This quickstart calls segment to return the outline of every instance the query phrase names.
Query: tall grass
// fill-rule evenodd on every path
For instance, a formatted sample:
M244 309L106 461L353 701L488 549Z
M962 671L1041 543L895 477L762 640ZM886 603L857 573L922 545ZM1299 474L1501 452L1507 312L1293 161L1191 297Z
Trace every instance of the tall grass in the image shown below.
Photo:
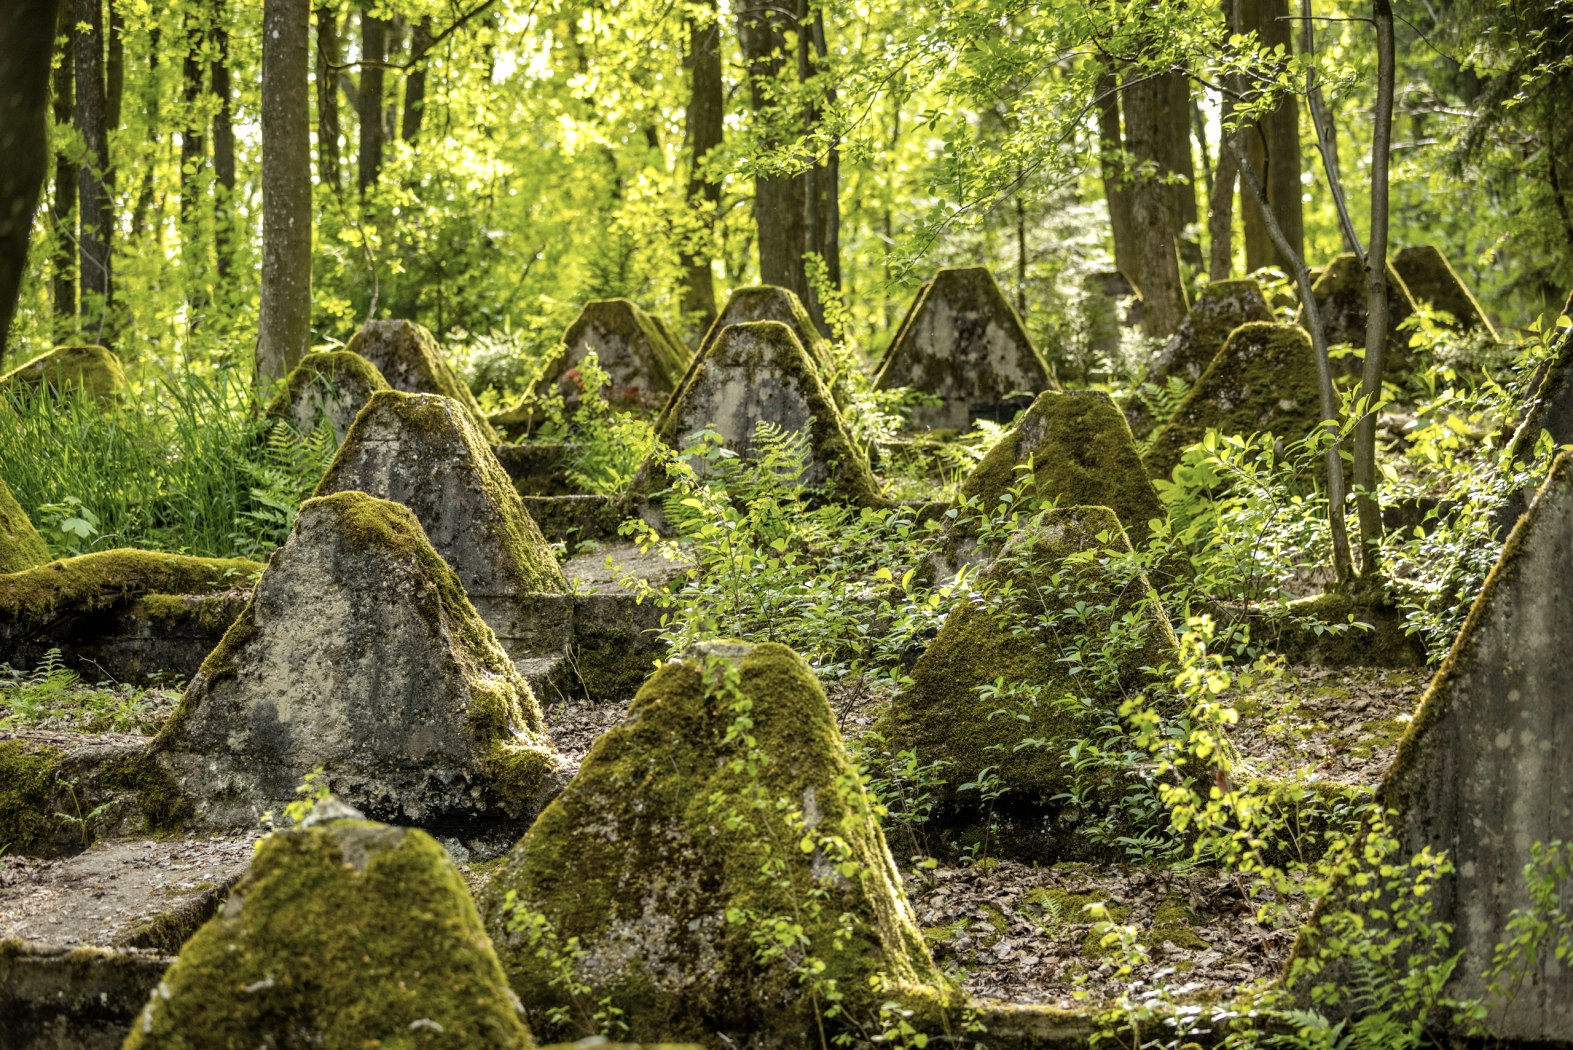
M100 405L85 397L61 397L39 389L0 391L0 472L57 557L122 546L213 556L263 557L284 540L300 502L310 493L335 451L331 429L319 427L309 435L298 435L287 423L269 423L254 411L250 383L231 372L181 373L148 378L120 404Z

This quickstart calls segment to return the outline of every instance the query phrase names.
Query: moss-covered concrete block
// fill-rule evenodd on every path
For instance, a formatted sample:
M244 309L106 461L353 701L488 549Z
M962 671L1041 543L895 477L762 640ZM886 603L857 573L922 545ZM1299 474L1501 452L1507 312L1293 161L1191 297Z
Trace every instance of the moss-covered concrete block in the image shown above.
M1230 333L1243 324L1255 322L1271 323L1274 318L1258 282L1253 279L1212 282L1200 291L1185 319L1160 351L1147 373L1146 380L1161 385L1172 375L1193 383L1198 379L1224 345Z
M0 941L0 1016L4 1022L0 1037L7 1050L119 1050L132 1022L172 960L158 951L82 947L70 948L13 940Z
M545 944L560 949L576 937L577 951L557 957L587 989L587 1002L611 998L634 1040L691 1039L708 1045L799 1046L814 1043L825 1001L813 981L835 980L850 1018L864 1025L883 999L942 999L946 993L902 893L900 879L823 692L809 667L794 652L777 644L709 643L662 667L641 689L624 721L599 738L576 776L505 860L480 900L487 925L538 1035L574 1035L546 1022L552 1009L570 1004ZM761 953L780 921L802 930L784 958ZM805 983L792 965L806 953L826 968ZM868 981L883 973L892 987L876 996ZM824 1020L832 1034L850 1024L831 1018Z
M1343 375L1359 376L1362 366L1367 324L1365 270L1359 259L1350 252L1335 258L1315 281L1312 293L1320 311L1329 345L1346 344L1356 352L1333 359L1335 371ZM1415 313L1414 301L1401 276L1388 264L1388 334L1384 374L1390 378L1401 376L1412 366L1408 332L1398 327ZM1303 306L1296 318L1296 324L1306 324Z
M566 646L565 622L541 617L540 603L528 600L533 594L565 595L569 588L557 560L481 431L458 402L439 396L386 391L374 395L362 410L316 490L316 495L355 490L403 504L414 512L427 538L458 575L468 597L512 657L524 659Z
M999 778L1000 810L1025 809L1052 816L1067 808L1053 799L1070 788L1072 773L1063 763L1069 747L1099 721L1095 711L1112 712L1127 697L1141 693L1147 678L1142 670L1172 660L1177 643L1149 582L1133 567L1109 568L1131 549L1114 511L1103 507L1071 507L1048 511L1016 533L978 581L975 594L958 602L912 670L912 682L895 697L881 730L897 747L915 749L923 762L944 762L938 794L943 807L964 816L985 807L979 792L962 790L989 769ZM1088 646L1069 647L1076 637L1094 638L1109 650L1095 659ZM1080 610L1080 620L1063 610Z
M1440 250L1430 244L1404 247L1392 257L1392 267L1402 279L1415 302L1429 305L1432 309L1447 312L1453 319L1453 326L1463 331L1479 331L1494 339L1497 333L1478 302Z
M778 425L784 432L807 431L811 457L803 484L845 502L866 504L879 502L879 491L866 457L853 442L817 367L789 327L775 320L728 325L712 346L701 352L688 383L676 396L657 437L675 450L693 446L702 430L713 427L722 437L726 447L744 457L752 453L756 422L766 421Z
M458 401L471 416L489 441L497 438L473 394L448 364L431 332L422 326L406 320L367 321L351 339L344 350L361 355L375 367L392 389L409 393L442 395Z
M923 289L908 318L879 365L875 382L879 389L905 387L942 398L942 405L915 407L912 418L916 427L966 430L976 418L1006 421L1041 392L1058 388L1050 368L1028 336L1021 321L987 268L941 269Z
M374 393L391 389L377 369L362 355L345 351L308 353L287 377L284 388L265 410L267 418L288 421L298 433L307 434L324 421L331 427L336 441L342 441L361 409Z
M610 387L601 393L613 406L637 409L658 409L682 380L690 362L691 352L652 317L630 300L620 298L588 302L564 334L560 349L547 365L535 388L535 395L542 396L557 388L571 407L580 394L576 373L586 355L595 352L599 367L607 373Z
M1308 334L1299 326L1265 323L1250 323L1236 328L1166 425L1155 433L1143 461L1151 477L1167 478L1187 447L1199 442L1210 428L1225 434L1250 434L1267 431L1285 440L1300 440L1310 433L1320 419L1320 398L1315 355Z
M19 504L4 479L0 476L0 575L26 570L44 564L50 560L48 548L23 508Z
M115 401L123 395L127 384L118 356L101 345L59 347L33 358L0 377L0 392L29 387L45 387L61 394L81 392L100 402Z
M193 594L214 593L248 585L263 565L248 560L206 558L122 548L97 552L51 562L26 571L0 576L0 624L59 617L68 613L93 614L148 594Z
M372 823L330 798L317 808L346 816L278 832L261 841L249 870L217 914L193 935L147 1000L124 1043L126 1050L259 1046L528 1048L534 1044L465 885L441 846L424 832Z
M1487 1000L1492 1006L1485 1019L1489 1037L1516 1045L1552 1045L1565 1042L1573 1027L1573 972L1546 949L1534 959L1510 996L1488 998L1486 973L1516 911L1532 911L1534 900L1523 875L1538 845L1573 842L1573 725L1568 718L1567 683L1573 679L1573 602L1564 583L1573 547L1573 457L1562 453L1529 511L1513 530L1455 642L1424 696L1377 796L1378 805L1395 813L1389 824L1404 859L1427 849L1446 856L1454 868L1432 890L1432 921L1451 925L1449 951L1462 953L1442 994L1456 1000ZM1338 905L1362 912L1375 937L1390 931L1388 913L1361 902L1356 883L1335 886L1322 910ZM1573 886L1553 882L1551 908L1565 917L1573 906ZM1316 948L1314 923L1295 950L1303 954ZM1398 957L1386 965L1401 969L1406 961ZM1542 910L1540 921L1555 921Z
M250 824L262 811L287 803L308 773L321 766L334 790L375 816L421 824L488 820L518 827L557 786L557 761L546 740L538 701L467 598L457 575L432 547L414 514L403 506L356 492L340 492L303 503L295 527L258 582L251 603L207 659L153 745L155 756L193 799L204 822L220 826Z
M1108 395L1101 392L1046 392L1039 396L1014 428L992 449L960 486L961 496L978 500L986 508L992 509L1025 472L1031 475L1024 494L1064 506L1104 506L1114 510L1127 534L1140 543L1149 535L1149 522L1166 514L1145 470L1127 422Z

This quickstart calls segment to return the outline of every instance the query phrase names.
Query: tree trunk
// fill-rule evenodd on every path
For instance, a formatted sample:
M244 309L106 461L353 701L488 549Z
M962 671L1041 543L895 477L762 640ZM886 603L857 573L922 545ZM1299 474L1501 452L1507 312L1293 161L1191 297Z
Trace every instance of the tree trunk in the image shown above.
M202 168L206 160L205 127L202 94L204 74L203 54L205 33L202 16L188 11L184 17L185 47L182 69L182 98L184 106L184 121L182 133L180 184L180 217L183 254L195 251L196 232ZM188 264L197 263L192 254L185 254Z
M807 209L804 180L795 174L760 174L755 177L754 215L757 234L761 282L785 287L795 292L812 311L815 301L809 286L803 257L808 248ZM792 117L772 95L771 86L783 74L781 57L785 50L787 30L796 28L792 16L770 0L740 0L736 8L741 46L750 83L752 107L762 150L774 148L793 136Z
M1122 128L1118 83L1114 73L1104 72L1097 80L1095 89L1100 139L1099 155L1102 180L1110 218L1116 268L1134 283L1136 268L1134 246L1135 235L1131 211L1130 188L1127 182L1124 160L1124 134Z
M106 125L109 132L120 129L123 109L124 83L124 18L119 0L107 0L108 14L108 43L105 70L105 91Z
M76 287L74 275L77 233L76 227L77 167L63 152L56 155L52 217L56 235L52 294L55 313L74 329L76 314ZM53 120L56 127L66 127L72 124L74 104L74 35L70 8L62 4L58 38L63 41L62 59L54 74Z
M423 118L426 92L426 66L423 54L432 44L432 18L428 15L421 18L414 29L411 40L411 56L415 63L407 74L401 136L406 143L414 144L418 138Z
M1164 170L1178 177L1172 187L1176 210L1176 228L1182 235L1185 228L1198 222L1199 216L1196 195L1196 174L1190 134L1192 103L1189 81L1178 72L1164 75L1166 121L1164 125L1169 133L1163 163ZM1197 250L1199 262L1199 246L1194 246Z
M1387 256L1389 209L1389 168L1395 83L1394 16L1390 0L1372 0L1372 13L1377 39L1378 66L1373 121L1370 206L1371 230L1365 261L1367 323L1361 389L1364 410L1355 422L1353 466L1360 537L1362 576L1375 576L1381 572L1380 547L1383 531L1376 459L1376 407L1381 391L1389 326Z
M316 36L317 168L319 181L336 192L340 190L342 183L339 158L339 144L341 128L336 87L340 75L330 67L341 60L336 5L323 5L316 8Z
M361 67L357 101L359 124L359 154L357 174L358 189L363 193L374 185L381 171L385 139L383 117L384 64L387 53L388 21L363 13L360 17L362 45Z
M148 75L144 81L143 99L150 127L161 127L161 94L158 89L161 48L161 27L155 23L149 29ZM139 240L146 227L146 217L152 205L155 180L153 166L148 164L142 172L131 216L131 237Z
M225 22L227 12L224 4L219 2L212 31L215 52L211 68L211 87L216 107L213 119L213 163L215 183L215 213L217 272L221 282L230 275L235 238L233 210L236 178L232 91L229 63L229 40Z
M1143 328L1150 336L1165 338L1180 325L1188 309L1179 266L1179 205L1172 187L1161 179L1174 172L1172 123L1177 119L1188 124L1188 114L1169 111L1177 98L1166 76L1143 75L1128 79L1121 92L1126 152L1136 165L1156 165L1157 177L1141 177L1129 186L1132 232L1131 264L1135 272L1126 274L1143 294Z
M112 303L111 241L112 215L107 139L102 0L75 0L76 36L74 56L77 101L74 118L85 147L85 162L79 173L79 278L81 287L84 337L97 344L108 341L108 318Z
M0 155L7 159L0 167L0 363L5 360L25 267L32 221L50 160L48 133L50 70L55 32L59 21L59 0L0 4L0 40L7 42L0 49Z
M685 121L691 160L686 191L687 202L701 217L699 233L681 252L681 264L685 276L681 310L699 332L705 331L717 316L712 264L713 237L721 200L722 184L705 170L704 163L710 152L722 144L724 129L724 91L720 23L715 0L709 0L702 10L690 10L688 17L690 79L690 94Z
M1251 126L1248 141L1253 167L1266 188L1268 201L1283 235L1298 257L1304 255L1304 236L1298 99L1289 92L1259 121ZM1286 57L1293 52L1288 0L1236 0L1237 32L1255 32L1263 48L1283 47ZM1273 241L1260 208L1253 205L1243 209L1247 271L1275 265L1287 268L1289 263Z
M835 133L828 144L825 158L820 168L818 183L820 198L818 210L821 224L819 238L826 267L827 280L832 288L839 291L842 286L840 249L841 215L839 204L839 183L840 135ZM813 7L812 33L816 59L816 68L823 69L828 61L828 44L822 7ZM836 104L837 96L833 81L826 84L824 98L826 105L832 107Z
M262 150L263 236L257 370L263 384L285 376L303 356L310 338L311 279L311 189L309 135L310 0L265 0L263 14L262 83Z

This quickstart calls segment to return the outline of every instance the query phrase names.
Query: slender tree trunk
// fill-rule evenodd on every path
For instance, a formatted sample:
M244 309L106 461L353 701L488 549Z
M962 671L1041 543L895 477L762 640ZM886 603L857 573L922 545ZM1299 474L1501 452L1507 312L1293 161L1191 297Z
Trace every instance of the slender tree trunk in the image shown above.
M1095 89L1100 139L1099 155L1102 180L1110 218L1116 268L1134 283L1136 271L1135 236L1131 210L1130 191L1124 161L1124 137L1121 118L1121 102L1117 80L1113 73L1103 73L1097 80Z
M362 193L374 186L381 171L385 139L383 117L384 64L387 55L388 21L363 13L360 17L362 45L362 62L358 92L359 150L357 184Z
M1312 291L1313 282L1308 267L1279 224L1268 200L1266 187L1256 172L1250 158L1250 149L1240 140L1250 135L1249 129L1242 129L1228 139L1228 145L1236 160L1244 193L1255 202L1275 246L1287 257L1300 294L1317 366L1321 416L1324 429L1334 434L1339 431L1339 400L1334 383L1325 326ZM1324 455L1328 491L1331 552L1336 581L1341 585L1350 581L1354 573L1345 509L1347 497L1339 441L1330 441Z
M840 135L832 134L820 172L819 187L821 196L819 210L822 226L820 237L829 285L839 291L842 286L842 273L840 251L841 229L841 213L839 205L839 183ZM817 68L823 70L829 61L828 43L822 6L814 6L812 29ZM826 106L834 107L837 101L837 93L833 81L826 83L824 98Z
M412 144L418 139L424 113L426 89L426 66L424 58L418 58L431 46L432 34L432 18L428 15L421 18L414 29L411 40L411 54L414 65L407 74L401 136L405 142Z
M1314 65L1307 69L1306 96L1319 151L1339 222L1340 231L1346 249L1364 261L1365 253L1349 213L1341 178L1336 127L1327 109ZM1312 0L1302 0L1302 17L1301 50L1308 60L1314 56L1316 48L1315 25L1312 8Z
M57 236L53 270L52 291L55 314L74 328L77 303L75 278L77 182L77 167L63 152L56 155L52 217ZM61 60L54 73L53 120L58 128L72 125L74 104L74 34L71 22L71 9L62 3L60 7L62 15L58 38L63 42Z
M108 42L105 69L105 108L107 129L112 132L120 128L123 109L124 85L124 16L122 10L123 0L107 0L108 18Z
M755 177L754 215L757 234L761 281L791 289L813 310L815 301L808 282L804 258L810 240L805 220L808 211L803 178L787 174L760 174ZM736 7L740 40L750 84L752 107L763 150L775 147L792 135L792 117L772 95L771 87L781 75L787 30L795 28L792 16L770 0L740 0Z
M1210 190L1208 224L1209 252L1208 274L1211 281L1224 281L1230 278L1233 268L1233 207L1236 184L1238 180L1238 166L1234 152L1221 140L1220 151ZM1224 98L1221 121L1226 126L1232 118L1232 102Z
M720 23L715 0L709 0L703 8L691 9L688 16L690 87L686 124L690 161L686 200L701 218L699 234L681 252L681 265L685 275L682 310L700 332L706 331L717 315L712 264L712 244L721 198L722 184L705 169L705 162L711 151L722 144L724 129L724 90Z
M310 0L265 0L263 16L262 83L262 150L263 236L257 365L260 380L265 383L285 376L304 355L310 338L311 277L311 191L309 138Z
M1387 257L1389 209L1389 173L1395 81L1394 16L1390 0L1372 0L1372 14L1377 36L1378 67L1373 122L1370 205L1371 229L1365 264L1367 321L1361 390L1363 410L1354 427L1354 478L1360 533L1362 576L1375 576L1381 572L1380 545L1383 533L1376 458L1376 407L1381 390L1389 328Z
M180 185L180 220L182 231L182 250L190 264L196 264L197 217L200 200L201 170L206 160L205 128L206 124L202 96L204 73L203 53L206 33L202 15L188 11L184 18L185 50L182 67L182 97L184 112L182 135Z
M1172 172L1172 123L1175 117L1189 123L1185 112L1171 113L1175 96L1164 76L1145 75L1128 79L1122 90L1126 152L1136 164L1156 164L1158 176L1136 179L1130 186L1134 274L1127 274L1143 295L1143 327L1150 336L1167 337L1181 324L1188 310L1179 264L1179 209L1173 189L1159 178Z
M336 5L323 5L316 8L316 35L317 169L319 181L336 192L342 187L339 156L341 128L336 87L341 76L330 67L341 58Z
M157 89L161 50L161 27L155 23L149 30L150 43L148 73L143 94L144 104L148 117L149 126L161 127L160 93ZM131 217L131 234L133 239L139 239L147 226L146 219L153 202L155 180L152 165L147 165L141 175Z
M390 136L397 136L400 128L399 113L399 99L396 91L385 91L382 127L383 142L385 147ZM388 22L388 32L384 51L386 60L391 62L403 52L406 36L406 25L401 15L396 15Z
M235 247L234 208L236 177L232 90L229 62L229 40L225 22L228 10L220 0L211 33L215 51L211 67L211 87L216 106L213 119L213 162L215 185L215 216L217 272L221 282L230 275Z
M112 215L107 137L102 0L75 0L77 31L74 53L77 95L75 121L85 147L85 162L79 173L79 277L83 298L82 307L84 336L94 343L107 343L112 296L111 245Z
M1176 72L1162 77L1166 96L1166 119L1164 126L1169 133L1161 167L1174 178L1172 189L1176 211L1175 225L1180 251L1188 263L1198 267L1201 263L1200 244L1184 232L1199 221L1196 191L1196 174L1190 134L1190 121L1193 106L1188 78Z
M1264 183L1276 221L1296 255L1304 255L1304 238L1298 104L1294 94L1286 94L1269 113L1253 126L1249 141L1253 166ZM1255 32L1264 48L1282 47L1286 56L1292 53L1292 34L1287 0L1237 0L1237 31L1244 33ZM1277 264L1287 268L1288 262L1267 230L1266 221L1259 207L1243 208L1247 271Z
M0 363L5 361L22 281L33 217L50 162L48 128L51 63L60 9L59 0L0 5L0 80L0 155L6 159L0 166Z

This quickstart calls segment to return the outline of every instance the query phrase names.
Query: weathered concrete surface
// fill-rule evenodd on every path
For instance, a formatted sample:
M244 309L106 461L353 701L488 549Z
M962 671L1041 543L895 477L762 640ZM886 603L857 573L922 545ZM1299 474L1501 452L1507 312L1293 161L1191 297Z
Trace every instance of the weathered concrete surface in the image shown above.
M288 803L307 774L322 766L333 789L373 815L434 828L524 821L555 788L557 760L546 744L537 700L466 597L455 574L431 547L416 518L407 508L353 491L307 500L288 541L274 556L256 587L251 604L202 666L152 750L193 804L201 823L221 826L250 825L262 811Z
M372 396L315 491L319 495L356 490L404 505L413 511L431 543L458 575L471 602L513 659L524 660L560 651L567 645L566 581L553 554L485 438L457 402L444 397L387 391ZM537 597L550 595L565 599L554 602Z
M58 393L82 392L98 402L112 402L123 395L126 383L118 356L101 345L59 347L33 358L0 376L0 390L13 390L30 387L46 387Z
M1445 256L1433 245L1406 246L1392 257L1392 267L1403 280L1415 302L1429 304L1434 309L1444 311L1453 317L1454 326L1463 331L1479 331L1495 339L1496 331L1473 295L1463 283Z
M217 913L188 940L131 1028L125 1049L213 1046L416 1046L527 1048L534 1045L468 892L440 845L421 831L370 823L354 810L332 798L319 802L304 824L264 838L246 874Z
M810 459L802 483L846 502L867 503L878 501L878 489L866 457L853 443L818 369L790 329L778 321L727 325L713 345L700 354L688 383L676 396L658 436L669 447L680 450L695 445L701 432L710 427L722 437L725 447L744 457L753 453L756 423L775 423L784 433L800 431L808 434Z
M1029 339L1020 320L987 268L942 269L920 292L920 298L880 364L876 377L877 388L906 387L942 398L941 406L917 406L911 415L915 427L966 430L976 418L1007 420L1041 392L1058 388L1047 363Z
M572 961L576 980L588 984L590 998L612 997L635 1039L694 1038L711 1045L796 1046L814 1043L819 1011L787 963L760 958L749 925L727 920L733 907L767 916L790 913L811 896L826 901L823 910L800 910L803 936L846 995L846 1007L861 1019L869 1006L868 977L881 970L892 982L882 999L941 996L939 976L916 927L890 855L819 684L803 660L781 645L720 642L696 647L684 660L669 662L644 685L624 721L599 738L577 775L507 858L480 898L484 915L503 961L534 1022L567 998L511 917L510 890L525 913L541 915L560 943L577 936L581 951ZM738 717L750 717L746 743L734 733Z
M1568 701L1568 683L1573 680L1573 599L1565 585L1568 566L1573 563L1573 458L1563 453L1528 513L1514 529L1455 643L1424 697L1379 793L1379 803L1397 811L1392 826L1406 859L1424 848L1446 853L1455 869L1435 886L1433 919L1454 925L1450 950L1463 953L1444 994L1457 999L1481 998L1488 991L1483 976L1515 910L1532 904L1522 875L1536 843L1573 842L1573 710ZM1494 1002L1486 1022L1494 1037L1551 1045L1573 1045L1573 971L1546 950L1506 1006ZM1564 916L1573 910L1573 886L1563 883L1557 905Z
M661 407L682 378L690 362L690 350L676 342L656 320L631 301L622 298L588 302L564 334L560 351L551 359L534 389L541 396L559 387L570 402L579 395L571 376L590 353L595 352L599 367L608 374L609 386L601 395L616 408L655 410Z
M1274 318L1257 280L1246 279L1210 283L1200 292L1185 319L1159 352L1147 374L1146 381L1161 385L1172 375L1194 384L1224 345L1230 333L1243 324L1254 322L1272 322Z
M1555 447L1573 443L1573 328L1561 332L1556 353L1538 369L1531 381L1531 396L1523 417L1510 440L1509 451L1514 462L1529 462L1542 433L1547 433ZM1512 493L1495 517L1499 533L1507 533L1523 514L1534 494L1532 489ZM1573 314L1573 296L1571 296L1563 314Z
M457 400L471 416L488 440L498 439L472 393L447 363L435 338L426 328L406 320L368 321L351 339L344 350L361 355L374 365L392 389L408 393L441 395Z
M138 1012L173 960L159 951L55 947L16 941L0 941L0 1046L7 1050L119 1050Z
M567 466L581 447L573 443L534 441L514 444L492 444L492 451L521 496L556 496L573 495L577 491L568 483Z
M336 442L342 442L361 409L374 394L391 388L371 362L359 354L342 351L308 353L286 379L284 388L266 410L267 418L287 421L301 434L308 434L324 421L331 428Z
M1319 308L1329 345L1346 344L1355 348L1355 353L1334 358L1334 371L1344 375L1359 375L1362 365L1367 323L1365 271L1356 255L1346 253L1335 258L1314 282L1313 296ZM1384 373L1390 377L1399 377L1412 366L1408 331L1399 331L1399 326L1415 313L1414 301L1402 278L1390 264L1388 268L1388 335ZM1296 317L1296 324L1306 325L1303 306Z

